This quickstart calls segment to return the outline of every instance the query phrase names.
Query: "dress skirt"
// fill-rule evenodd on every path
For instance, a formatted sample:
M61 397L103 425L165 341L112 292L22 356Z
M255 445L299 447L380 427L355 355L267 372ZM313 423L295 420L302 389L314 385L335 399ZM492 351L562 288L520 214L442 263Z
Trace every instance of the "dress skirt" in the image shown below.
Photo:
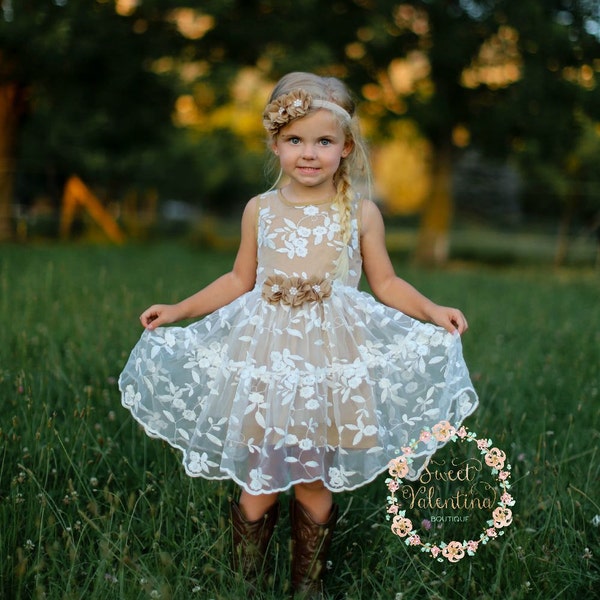
M403 447L442 420L457 428L479 404L462 355L461 337L434 325L423 323L382 304L369 294L334 280L330 297L294 305L266 302L258 286L226 306L187 327L165 327L143 333L118 380L123 404L149 435L163 440L181 451L186 474L215 480L232 479L251 494L281 492L300 482L322 481L333 492L355 489L375 479ZM440 443L433 438L426 444L420 444L407 479L416 479Z

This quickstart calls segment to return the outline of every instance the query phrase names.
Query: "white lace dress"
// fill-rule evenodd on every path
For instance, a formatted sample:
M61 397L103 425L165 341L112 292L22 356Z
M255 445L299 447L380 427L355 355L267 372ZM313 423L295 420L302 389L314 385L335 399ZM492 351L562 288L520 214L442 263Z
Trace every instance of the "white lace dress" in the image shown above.
M361 274L358 201L351 221L352 237L347 246L340 241L339 213L331 203L299 205L287 203L277 191L261 195L257 217L258 265L255 289L188 327L165 327L143 333L118 380L123 403L150 436L164 440L182 451L184 468L189 475L215 479L232 479L252 494L280 492L297 483L322 479L331 491L353 490L385 471L390 460L425 428L447 419L456 428L479 404L463 359L460 337L435 326L418 321L384 305L357 288ZM415 458L408 479L415 479L440 443L432 439ZM332 280L337 258L346 251L349 271L346 281Z

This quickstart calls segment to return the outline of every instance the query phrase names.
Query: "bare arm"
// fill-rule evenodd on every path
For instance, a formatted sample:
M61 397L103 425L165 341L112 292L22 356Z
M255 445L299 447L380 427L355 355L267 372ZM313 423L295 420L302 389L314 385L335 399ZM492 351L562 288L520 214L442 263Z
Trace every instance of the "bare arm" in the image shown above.
M256 223L257 199L253 198L247 204L242 217L240 244L232 270L220 277L198 292L176 304L156 304L151 306L140 315L140 320L143 326L148 329L153 329L159 326L189 318L194 318L214 311L229 303L253 288L255 282L257 262Z
M396 275L385 245L385 231L383 219L379 210L373 202L365 200L362 207L361 247L363 259L363 267L368 282L373 292L381 302L410 316L417 319L430 322L443 327L450 332L458 331L461 335L467 330L468 326L466 319L459 309L437 305L418 291L410 284Z

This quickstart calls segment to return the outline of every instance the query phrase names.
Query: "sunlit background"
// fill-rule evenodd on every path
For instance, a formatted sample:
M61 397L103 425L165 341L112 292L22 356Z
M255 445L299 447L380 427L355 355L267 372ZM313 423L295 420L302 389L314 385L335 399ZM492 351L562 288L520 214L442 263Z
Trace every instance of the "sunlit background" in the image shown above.
M406 238L421 263L445 264L451 255L451 231L458 226L504 232L553 234L555 262L566 262L573 246L584 247L590 260L595 260L600 216L600 95L598 90L600 11L596 2L479 1L370 2L366 0L271 2L144 0L2 0L0 29L0 232L2 240L93 236L118 241L205 227L213 231L217 221L227 230L228 217L237 218L246 199L270 186L274 177L265 171L266 150L260 115L275 80L288 70L310 70L343 78L355 93L364 131L370 143L375 181L371 193L380 203L390 225L390 244Z

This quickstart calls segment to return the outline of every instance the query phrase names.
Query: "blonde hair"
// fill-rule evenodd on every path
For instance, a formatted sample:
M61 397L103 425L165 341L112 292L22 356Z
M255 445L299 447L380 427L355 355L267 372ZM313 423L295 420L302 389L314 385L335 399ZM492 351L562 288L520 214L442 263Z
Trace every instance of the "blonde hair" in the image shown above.
M344 132L346 142L351 142L352 148L349 154L341 160L340 165L334 176L336 192L334 203L339 208L341 235L344 244L349 244L351 234L352 205L356 195L355 187L359 178L366 182L369 192L371 185L371 174L366 143L360 131L358 119L355 113L356 105L346 85L339 79L332 77L324 77L304 72L293 72L281 77L271 94L264 117L268 118L268 109L282 97L302 91L307 93L312 101L308 111L296 116L290 115L288 122L296 118L300 118L320 108L328 108L337 119ZM275 127L267 128L271 141L277 137L279 129ZM283 179L281 170L272 188L277 188ZM340 264L338 270L341 276L347 268ZM343 251L341 256L347 257L347 253ZM344 110L335 110L336 106Z

